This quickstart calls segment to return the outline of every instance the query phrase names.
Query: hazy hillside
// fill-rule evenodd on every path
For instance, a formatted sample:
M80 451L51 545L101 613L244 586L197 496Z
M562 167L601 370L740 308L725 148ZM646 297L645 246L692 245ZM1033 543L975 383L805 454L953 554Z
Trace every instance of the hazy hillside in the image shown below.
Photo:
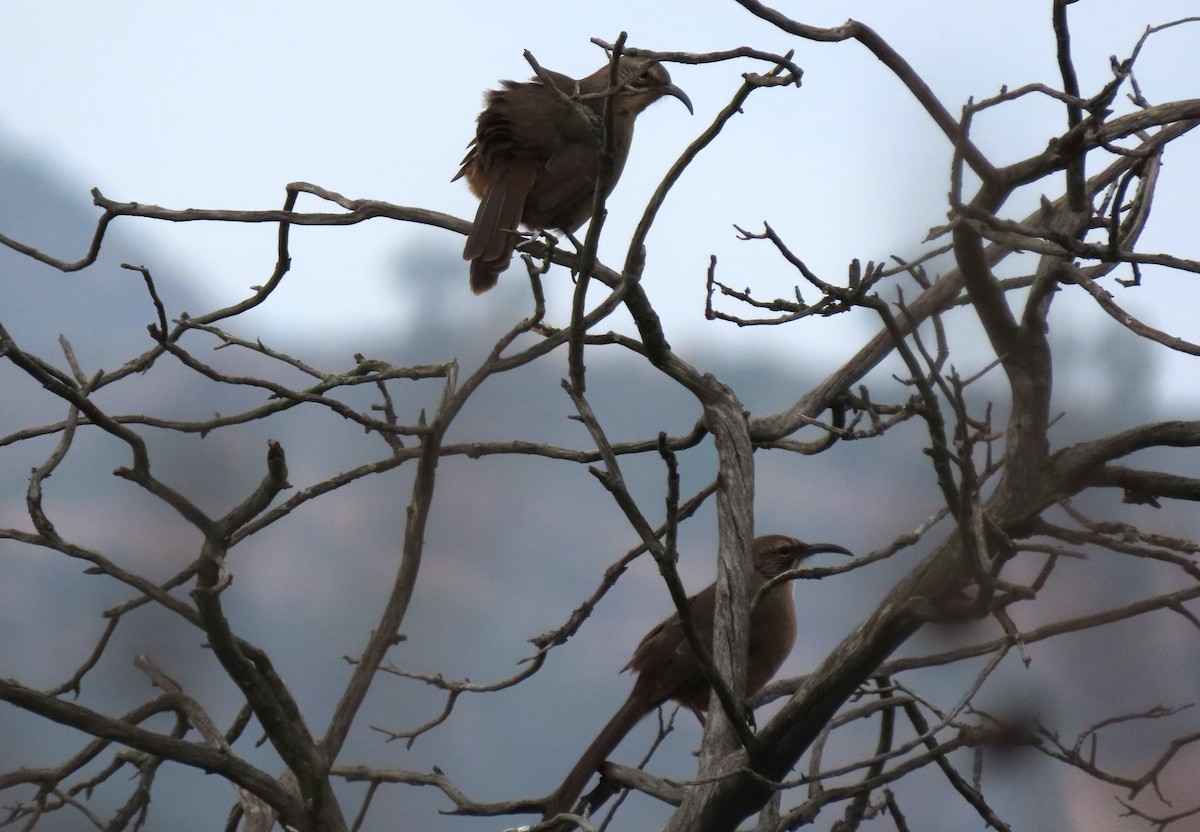
M580 464L517 456L443 461L418 596L392 659L403 668L483 681L510 675L531 649L523 640L558 626L598 582L603 569L636 541L608 495ZM496 696L464 698L455 717L409 751L364 727L410 728L436 715L442 698L411 681L380 679L347 760L419 769L435 765L470 783L478 800L518 797L533 781L547 788L626 693L628 681L617 674L641 633L670 608L652 564L640 563L598 608L590 627L555 655L536 680ZM247 637L268 650L319 730L348 671L341 658L359 649L391 581L411 473L403 468L334 493L235 549L226 604ZM187 265L142 243L136 225L117 222L95 266L67 275L0 247L0 320L20 345L65 369L57 337L67 335L85 371L114 367L149 348L154 311L139 275L118 267L123 261L151 265L169 315L203 311ZM802 463L778 450L759 453L757 527L870 551L923 522L939 505L928 465L909 445L924 442L922 426L912 423L883 442L845 444ZM214 432L204 439L139 427L150 444L155 472L215 514L240 499L261 476L267 438L283 443L297 488L386 454L384 443L318 408L298 408L265 423ZM103 626L98 612L130 594L63 557L0 540L0 673L48 686L60 682L91 649ZM110 472L128 461L122 445L84 429L64 464L47 483L47 509L62 534L163 580L194 559L199 538L171 513ZM351 324L337 343L310 342L286 332L270 342L325 370L346 371L355 352L403 365L460 359L464 374L523 311L500 308L486 326L455 328L445 304L490 302L465 296L462 262L448 249L397 251L396 291L420 291L429 311L391 333L356 334ZM137 653L148 653L226 721L231 688L214 666L198 660L197 633L163 613L147 612L124 622L105 660L83 687L82 700L116 713L145 698L149 683L130 664ZM98 212L88 207L87 182L69 182L0 142L0 232L67 260L84 256ZM591 447L560 387L564 355L487 383L451 431L449 442L521 439ZM695 404L639 362L614 350L591 352L589 394L613 440L688 433L699 414ZM786 671L800 674L860 620L895 578L923 553L923 546L880 567L798 590L802 640ZM214 385L166 358L150 372L100 394L108 410L194 420L266 401L262 392ZM733 385L750 411L766 412L798 398L818 377L804 360L713 351L685 356ZM1015 668L998 709L1061 717L1080 704L1055 685L1094 644L1081 637L1061 646L1039 645L1031 671ZM1118 370L1124 381L1088 385L1095 398L1063 405L1062 441L1132 419L1155 405L1126 386L1153 373L1132 349ZM52 729L0 708L0 769L54 763L78 745L79 737ZM0 360L0 435L65 418L66 406ZM25 492L29 470L50 454L55 436L0 446L0 524L26 529ZM697 588L712 578L710 509L683 529L684 580ZM154 828L168 828L194 811L194 779L167 771L153 810ZM1046 819L1062 811L1053 789L1024 790L1049 769L1033 762L1008 785L1029 802L1013 810ZM664 471L656 460L630 461L626 475L649 512L661 513ZM234 350L213 351L198 333L184 345L231 372L265 372L261 358ZM680 456L686 495L712 477L711 449L703 445ZM406 420L437 403L438 385L412 382L396 405ZM668 768L687 775L698 729L681 716L681 738L670 743ZM1103 644L1115 659L1131 660L1153 629L1148 622L1122 631L1129 642ZM233 796L216 781L207 783L215 829ZM1101 712L1114 681L1095 678L1081 695ZM445 807L444 798L429 790L381 797L388 806L416 800ZM909 645L915 651L964 634L933 630ZM494 823L449 818L438 829L491 829ZM1197 681L1181 661L1179 691ZM567 690L592 690L587 701L561 695ZM1118 561L1109 575L1135 581ZM1106 592L1088 580L1080 594Z

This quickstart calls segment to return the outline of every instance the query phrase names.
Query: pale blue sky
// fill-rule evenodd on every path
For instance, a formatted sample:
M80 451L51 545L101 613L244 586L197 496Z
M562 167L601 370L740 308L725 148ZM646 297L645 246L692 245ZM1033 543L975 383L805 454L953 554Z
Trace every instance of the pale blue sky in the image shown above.
M751 17L734 3L690 0L572 4L545 2L238 2L9 2L0 13L0 138L41 159L85 207L93 185L111 198L185 208L278 209L288 181L306 180L351 197L379 199L471 217L476 203L454 175L485 91L501 78L527 78L526 47L546 66L579 77L604 61L588 37L614 38L626 28L631 46L701 51L748 45L781 53L792 47L806 72L803 88L761 90L677 185L650 239L645 288L663 316L669 339L686 357L714 344L735 345L752 361L820 362L831 368L875 328L866 313L757 332L703 321L704 275L710 253L719 256L722 278L761 297L786 296L798 277L763 245L737 242L732 223L755 229L768 220L813 268L833 281L843 277L848 260L918 255L927 229L945 220L950 146L899 83L861 45L800 42ZM293 270L272 301L237 323L288 352L299 336L369 342L418 318L451 319L456 333L476 323L505 328L526 309L529 289L517 268L503 276L498 290L477 299L468 292L465 263L456 276L406 274L405 281L444 280L435 292L403 292L395 271L417 251L441 251L454 263L463 240L441 230L377 220L354 227L293 230ZM828 1L785 5L810 24L834 25L852 16L873 26L912 62L954 114L966 100L1031 82L1058 84L1047 0ZM145 264L167 279L186 279L209 308L235 300L269 274L275 259L275 227L121 219L118 226L149 242ZM625 240L660 175L738 89L740 73L765 67L745 62L670 70L697 106L695 117L668 100L643 115L626 172L610 203L602 258L619 264ZM1197 12L1195 0L1084 0L1069 7L1081 88L1090 95L1109 78L1108 57L1127 55L1144 27ZM1059 358L1074 359L1056 382L1065 393L1116 401L1120 329L1067 289L1050 318ZM1200 136L1189 136L1170 152L1144 249L1200 258L1195 205L1200 189ZM1043 99L1031 99L980 118L975 139L1001 164L1038 152L1066 124L1062 110ZM1151 102L1200 97L1199 24L1157 35L1142 56L1137 77ZM1147 270L1147 287L1116 296L1154 326L1200 341L1198 280ZM1153 373L1158 388L1194 403L1194 361L1172 360ZM1076 800L1079 829L1100 828L1114 816L1107 786L1091 801ZM1062 187L1056 178L1027 189L1006 211L1017 218ZM552 321L563 323L569 292L562 272L546 281ZM432 558L421 580L459 588L464 582ZM969 327L954 345L964 375L973 372ZM630 622L626 639L604 645L625 655L645 622ZM83 255L89 239L81 236L74 250L51 252L69 260ZM324 204L305 198L301 210L327 210Z
M762 90L676 187L651 238L647 286L677 343L733 337L752 348L758 336L702 321L704 271L710 253L718 254L722 276L766 296L786 295L796 276L763 246L737 243L730 224L772 223L816 270L836 280L852 257L914 256L927 229L944 219L949 146L887 70L856 43L811 44L780 33L729 2L506 3L272 2L190 4L118 1L8 4L1 16L6 37L0 55L0 131L76 181L81 205L93 184L111 198L175 207L277 208L286 182L305 179L341 193L471 216L475 203L461 183L451 183L484 91L500 78L530 75L521 50L530 48L544 65L579 77L603 61L589 36L613 38L624 28L634 46L701 51L748 44L781 52L794 47L806 73L803 89ZM1047 1L893 3L860 0L793 7L809 23L832 26L852 16L875 27L922 72L953 113L967 100L1032 81L1057 83ZM282 293L259 313L267 330L300 325L318 337L402 325L413 313L392 277L398 256L423 243L454 253L462 241L448 232L378 220L350 229L298 229L294 234L294 268ZM763 68L747 62L671 70L698 106L695 117L665 103L644 114L627 171L611 202L603 255L619 263L624 241L657 177L728 99L745 71ZM229 301L270 273L274 228L124 220L187 266L189 281L214 302ZM1108 77L1108 55L1126 55L1144 27L1196 12L1194 2L1087 0L1069 7L1082 90L1092 92ZM1200 96L1193 65L1200 25L1156 35L1140 62L1139 80L1153 102ZM1065 120L1060 110L1039 99L981 119L976 138L1002 163L1038 151ZM1170 203L1200 192L1196 154L1173 153L1147 247L1200 256L1195 234L1171 223L1189 217ZM441 297L461 316L486 319L502 302L521 304L528 287L511 272L497 293L476 300L466 291L464 278ZM843 320L794 329L799 349L835 359L842 337L859 340L863 331ZM1051 180L1013 203L1013 215L1023 214L1044 190L1056 195L1060 182ZM1145 291L1127 301L1154 317L1164 308ZM567 292L551 288L551 308L560 311ZM1158 319L1163 328L1188 322Z

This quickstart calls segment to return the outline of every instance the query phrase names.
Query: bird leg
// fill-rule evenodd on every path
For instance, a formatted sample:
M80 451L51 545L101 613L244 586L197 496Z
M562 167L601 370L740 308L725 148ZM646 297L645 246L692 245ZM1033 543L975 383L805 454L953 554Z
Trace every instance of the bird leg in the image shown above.
M531 243L540 242L549 250L545 259L556 249L558 242L558 238L545 229L540 229L536 231L527 232L516 230L512 232L522 239L513 249L523 252L526 250L523 247Z
M554 251L557 247L558 239L543 228L536 231L526 232L514 231L522 240L513 247L527 263L530 268L534 268L530 258L536 257L541 261L541 265L536 270L537 274L544 275L549 271ZM541 243L545 248L545 253L537 256L527 251L525 247L533 243Z

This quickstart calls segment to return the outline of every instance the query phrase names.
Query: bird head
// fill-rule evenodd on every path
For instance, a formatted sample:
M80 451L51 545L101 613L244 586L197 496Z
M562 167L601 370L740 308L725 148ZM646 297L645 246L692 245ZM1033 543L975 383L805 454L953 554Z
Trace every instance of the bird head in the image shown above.
M753 545L754 568L767 579L773 578L795 567L799 562L812 555L824 552L830 552L853 556L849 550L831 543L806 543L796 538L783 535L765 535L755 539Z
M613 100L618 112L637 114L664 96L671 96L680 100L688 109L690 113L694 113L693 105L685 92L672 82L669 73L661 64L651 59L623 57L618 64L617 81L618 90ZM583 93L603 93L609 89L610 68L606 65L579 83ZM594 106L599 111L602 107L602 100L597 100Z

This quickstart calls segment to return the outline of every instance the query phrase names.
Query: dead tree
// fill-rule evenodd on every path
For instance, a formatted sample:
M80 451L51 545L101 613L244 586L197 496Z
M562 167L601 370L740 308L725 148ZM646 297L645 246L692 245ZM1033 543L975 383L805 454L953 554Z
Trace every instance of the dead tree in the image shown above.
M520 246L530 285L530 307L478 364L398 365L361 356L338 370L321 369L236 331L239 315L270 300L289 272L291 228L392 220L465 233L469 224L454 217L293 183L278 211L179 210L93 195L102 213L88 254L71 263L4 236L8 248L71 274L94 264L113 220L267 223L277 228L279 252L270 276L237 304L199 315L168 314L149 267L137 266L156 314L147 348L116 369L88 372L64 337L62 359L36 354L0 327L0 357L25 385L7 397L51 396L62 416L3 428L2 453L53 443L27 480L23 517L0 530L0 539L75 560L128 594L101 612L103 632L71 676L53 687L0 679L0 697L29 717L73 728L86 739L59 764L0 772L0 791L26 789L0 822L31 830L58 813L78 813L98 828L121 829L145 823L157 772L166 760L221 778L236 790L227 828L360 829L380 789L404 784L439 788L460 816L539 814L544 795L485 804L441 770L419 771L350 763L345 748L384 672L445 692L442 713L391 738L436 737L464 696L513 688L546 668L636 556L650 552L679 607L687 597L676 569L679 527L712 498L716 516L717 633L708 672L714 688L695 780L683 784L609 762L602 787L642 791L677 807L667 830L731 830L760 810L760 829L785 830L819 823L846 831L879 814L905 829L898 784L922 766L938 767L951 791L995 828L1010 829L982 788L955 760L959 749L1028 748L1127 791L1123 812L1160 830L1197 815L1200 805L1153 806L1137 798L1151 788L1165 801L1161 779L1200 736L1190 719L1143 772L1124 774L1096 759L1095 738L1114 725L1174 716L1185 702L1113 715L1068 740L1036 720L1005 722L974 704L1003 660L1041 641L1167 610L1200 626L1188 604L1200 596L1195 541L1088 514L1072 500L1095 489L1120 489L1127 504L1171 506L1200 499L1200 479L1126 459L1159 448L1190 460L1200 442L1200 420L1154 421L1068 443L1053 434L1050 315L1063 304L1093 304L1158 350L1200 356L1200 344L1135 317L1117 298L1145 291L1164 275L1200 273L1197 260L1139 248L1170 147L1200 123L1200 100L1154 104L1136 82L1135 61L1158 29L1148 30L1099 90L1078 89L1065 0L1052 4L1060 81L1001 90L952 114L909 63L868 26L852 21L830 30L807 26L751 0L738 1L767 25L796 39L869 49L939 129L952 153L947 223L931 232L922 255L883 264L848 251L845 279L816 273L800 249L770 226L738 229L747 245L770 245L804 288L783 299L729 286L713 260L706 276L708 318L745 326L802 327L812 319L837 315L870 317L879 330L854 356L776 413L748 413L732 387L674 350L643 282L655 280L643 243L676 182L752 95L797 95L802 69L788 56L747 49L718 54L660 53L604 44L611 51L724 71L733 59L759 63L661 180L617 269L596 261L599 221L578 249L534 239ZM387 663L416 595L443 461L522 455L587 466L628 519L630 547L564 624L533 639L534 654L509 678L482 684L417 673ZM943 503L930 518L916 519L846 567L799 570L789 580L870 568L916 546L928 553L870 610L858 609L843 641L805 677L777 682L759 700L784 699L774 717L752 730L740 705L751 598L745 590L755 529L756 452L770 448L805 457L881 437L917 419L924 426L919 446ZM353 484L373 486L394 469L412 472L390 590L323 725L307 713L266 650L246 637L224 605L240 548ZM130 567L118 552L82 543L50 505L51 474L64 475L83 434L118 446L127 460L112 473L171 511L195 544L189 564L164 580ZM221 437L313 409L377 443L370 460L294 483L282 443L270 441L255 478L214 509L185 483L160 474L152 436ZM196 633L237 692L236 717L222 728L204 703L149 654L136 665L160 693L120 713L78 702L119 627L138 629L150 608L167 614ZM570 354L566 395L593 442L585 448L530 441L447 441L448 432L481 386L562 351ZM605 350L632 354L693 399L700 416L690 431L614 441L589 402L587 357ZM1069 562L1089 551L1116 552L1169 575L1151 596L1133 596L1088 615L1058 615L1037 605ZM199 383L249 391L254 400L210 417L188 419L113 408L110 393L167 364ZM999 166L972 140L974 122L1033 95L1061 106L1063 128L1034 156ZM998 634L922 656L895 657L898 649L931 623L994 621ZM937 707L904 674L974 659L983 661L951 708ZM951 363L950 317L979 322L991 357L968 369ZM661 459L666 503L639 501L624 474L631 458ZM708 486L681 494L680 455L702 445L715 455ZM878 740L849 763L827 762L824 749L867 720ZM578 271L571 320L547 321L544 291L564 292L561 266ZM135 775L123 802L100 812L88 796L126 768ZM1033 187L1053 194L1026 218L1007 215L1009 200ZM252 373L201 354L212 345L256 360ZM274 769L252 762L251 723L272 749ZM1022 256L1027 274L1001 279L996 266ZM352 782L369 784L356 812L345 809ZM619 308L634 320L630 332L606 329ZM120 496L97 492L110 517L121 518ZM328 211L297 211L301 195L331 204ZM1038 609L1044 622L1030 628L1015 623L1025 609ZM897 359L905 371L893 380L882 366Z

